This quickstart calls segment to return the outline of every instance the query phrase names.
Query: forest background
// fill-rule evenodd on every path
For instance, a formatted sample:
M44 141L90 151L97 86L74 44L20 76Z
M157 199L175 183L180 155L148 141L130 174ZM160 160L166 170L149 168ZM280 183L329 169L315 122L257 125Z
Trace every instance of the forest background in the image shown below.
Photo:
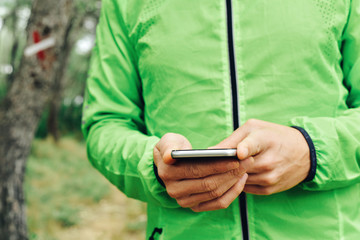
M66 43L62 45L61 51L66 53L59 61L60 78L54 86L37 123L26 163L24 184L27 230L27 238L32 240L79 239L128 239L145 239L144 233L146 224L146 205L135 200L128 199L114 187L109 184L90 164L86 157L86 148L80 128L83 97L85 84L91 56L91 50L95 43L95 31L102 2L98 0L73 0L71 26L64 36ZM29 20L35 3L42 0L0 0L0 100L2 105L11 87L17 79L17 75L21 70L24 51L29 42L37 40L33 32L29 32ZM37 53L37 58L33 57L33 62L50 61Z

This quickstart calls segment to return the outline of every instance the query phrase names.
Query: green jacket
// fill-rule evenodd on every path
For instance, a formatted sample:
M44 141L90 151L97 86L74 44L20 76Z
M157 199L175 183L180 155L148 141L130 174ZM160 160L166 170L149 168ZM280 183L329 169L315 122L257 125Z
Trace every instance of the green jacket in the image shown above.
M360 30L360 0L258 0L232 1L232 9L226 0L103 0L102 12L97 31L97 37L87 84L83 118L83 131L87 139L88 155L91 162L105 177L128 196L148 203L148 216L147 239L154 233L153 239L242 239L241 219L238 199L228 209L199 213L181 207L167 193L154 174L153 161L153 148L161 136L168 132L180 133L189 139L194 148L206 148L219 142L232 133L234 126L254 118L290 126L295 125L305 129L314 143L318 164L314 178L287 191L267 196L246 194L249 234L251 239L359 239L360 233Z

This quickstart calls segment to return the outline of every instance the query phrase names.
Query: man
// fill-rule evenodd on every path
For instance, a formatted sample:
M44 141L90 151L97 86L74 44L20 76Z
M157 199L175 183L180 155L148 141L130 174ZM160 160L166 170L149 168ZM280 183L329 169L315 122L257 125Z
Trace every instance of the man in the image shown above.
M360 168L360 0L337 1L333 0L222 1L164 0L131 1L104 0L86 93L83 128L87 141L89 159L100 172L128 196L148 203L148 217L147 238L155 239L357 239L360 233ZM172 149L210 148L237 148L238 159L175 161L170 154Z

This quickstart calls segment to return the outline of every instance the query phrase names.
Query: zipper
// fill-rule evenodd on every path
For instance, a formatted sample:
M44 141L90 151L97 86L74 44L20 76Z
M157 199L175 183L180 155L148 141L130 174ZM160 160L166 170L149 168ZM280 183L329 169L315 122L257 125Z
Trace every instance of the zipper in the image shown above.
M233 31L232 3L232 0L226 0L227 27L228 39L228 51L229 59L230 77L231 85L232 101L233 123L233 127L235 131L239 127L240 123L239 109L238 102L238 92L237 79L236 66L235 51ZM248 221L247 210L246 195L243 191L239 197L239 202L241 221L242 232L243 240L249 240L249 236Z

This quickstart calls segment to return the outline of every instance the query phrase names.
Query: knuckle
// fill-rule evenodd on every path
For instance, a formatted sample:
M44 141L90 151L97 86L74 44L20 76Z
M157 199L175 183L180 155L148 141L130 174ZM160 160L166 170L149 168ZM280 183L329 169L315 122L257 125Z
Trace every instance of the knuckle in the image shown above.
M170 197L172 198L176 198L176 193L173 192L169 190L167 192Z
M275 176L271 175L266 177L262 180L264 186L271 186L275 185L278 181L278 178Z
M231 204L229 202L223 199L219 199L218 202L218 208L220 209L224 209L229 208L227 207Z
M262 172L269 172L273 170L274 170L275 166L276 166L275 163L275 157L268 156L264 156L262 159L261 164L260 164L256 167Z
M261 151L261 146L260 142L258 142L254 143L254 146L255 144L254 149L256 149L256 153L260 153Z
M162 138L165 139L171 139L177 136L176 135L175 133L167 133L165 134L164 134Z
M265 186L270 186L274 184L274 180L272 178L268 177L266 179L265 177L262 181L262 185Z
M192 211L197 213L201 212L201 209L198 207L194 207L190 209L192 210Z
M218 189L208 192L209 195L211 199L214 199L220 197L222 194L223 193L219 190Z
M241 167L243 168L243 172L245 172L249 169L254 165L254 158L252 157L250 157L246 159L241 161Z
M232 169L235 169L240 167L240 165L241 165L239 160L237 159L235 159L231 161L228 166Z
M212 169L214 173L222 173L224 170L224 166L219 164L215 164L217 165L214 165Z
M183 199L178 199L177 202L181 207L186 208L191 207L191 204L187 201Z
M237 169L230 170L229 173L231 176L237 176L239 172L239 171L238 167Z
M240 167L235 169L234 169L230 171L230 174L235 177L237 177L242 176L245 171L246 170L242 168L244 167Z
M179 142L181 140L183 140L183 136L179 134L173 133L169 132L171 133L167 133L162 136L158 144L164 147L168 147L170 143ZM161 141L161 145L160 143Z
M216 189L217 189L218 185L216 181L212 178L208 178L206 179L202 182L203 184L203 189L206 191L212 191Z
M267 172L273 170L273 168L272 164L264 164L260 166L259 165L259 169L263 172Z
M177 198L179 195L177 191L175 190L177 189L169 188L168 186L167 192L169 196L173 198Z
M170 179L170 174L166 171L162 171L158 170L158 174L160 178L164 181L166 181Z
M246 121L245 124L246 125L249 127L254 127L258 125L259 121L260 120L254 119L250 119Z
M187 168L187 172L192 176L190 177L199 178L201 176L199 167L195 165L188 165Z
M271 195L273 192L271 188L267 187L265 188L263 188L261 192L262 192L263 195Z

